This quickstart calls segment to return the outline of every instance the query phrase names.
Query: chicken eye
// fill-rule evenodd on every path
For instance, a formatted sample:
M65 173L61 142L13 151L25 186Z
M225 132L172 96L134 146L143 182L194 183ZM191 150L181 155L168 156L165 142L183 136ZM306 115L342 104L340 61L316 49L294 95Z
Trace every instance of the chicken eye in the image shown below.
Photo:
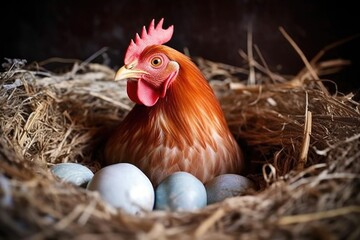
M157 67L161 65L162 63L162 59L159 57L155 57L151 59L151 64L153 67Z

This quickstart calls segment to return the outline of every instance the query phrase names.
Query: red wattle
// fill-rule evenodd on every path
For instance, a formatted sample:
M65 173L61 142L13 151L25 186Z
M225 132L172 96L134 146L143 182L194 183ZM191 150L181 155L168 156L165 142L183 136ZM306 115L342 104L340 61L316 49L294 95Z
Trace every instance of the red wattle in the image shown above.
M145 105L146 106L152 106L157 102L159 98L159 94L145 81L142 79L140 79L136 81L128 81L127 86L127 92L130 99L136 103Z

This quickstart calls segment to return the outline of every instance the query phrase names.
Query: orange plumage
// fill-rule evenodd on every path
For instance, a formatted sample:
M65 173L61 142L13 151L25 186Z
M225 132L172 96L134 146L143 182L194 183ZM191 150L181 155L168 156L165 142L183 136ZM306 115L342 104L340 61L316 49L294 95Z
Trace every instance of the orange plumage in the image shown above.
M150 179L155 186L167 176L176 171L185 171L192 174L205 183L218 175L226 173L240 173L243 166L242 153L228 128L221 108L210 86L194 63L187 57L181 53L167 46L157 44L147 46L134 58L129 61L118 73L119 79L128 79L128 96L137 103L109 139L105 148L105 159L107 164L122 162L132 163L141 169ZM157 66L158 60L162 65Z

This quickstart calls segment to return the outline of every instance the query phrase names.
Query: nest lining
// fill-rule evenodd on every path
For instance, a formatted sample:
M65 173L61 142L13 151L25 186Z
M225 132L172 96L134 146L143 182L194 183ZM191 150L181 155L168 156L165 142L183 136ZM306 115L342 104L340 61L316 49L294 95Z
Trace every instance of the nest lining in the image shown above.
M355 239L360 236L358 225L360 214L359 176L360 168L360 117L359 104L351 99L353 95L329 94L316 76L333 71L347 63L340 60L310 62L311 69L305 68L296 76L283 76L271 72L256 61L244 68L235 67L202 59L196 59L197 64L211 84L222 105L231 130L245 150L249 162L246 176L258 183L258 191L210 205L196 212L170 212L156 211L148 213L141 217L128 215L104 203L98 195L59 181L50 174L49 166L62 162L78 162L87 166L95 172L101 168L101 161L98 149L110 130L120 122L133 105L126 95L125 86L112 81L115 71L103 65L91 63L75 63L70 71L60 74L53 73L38 67L24 68L13 63L10 69L1 74L0 104L1 108L0 119L1 134L0 145L0 179L1 235L7 238L31 238L86 239L93 237L124 239L134 238L157 239L175 238L190 239L197 237L213 239L240 237L244 239L275 238L342 238ZM238 76L254 76L260 84L248 84Z

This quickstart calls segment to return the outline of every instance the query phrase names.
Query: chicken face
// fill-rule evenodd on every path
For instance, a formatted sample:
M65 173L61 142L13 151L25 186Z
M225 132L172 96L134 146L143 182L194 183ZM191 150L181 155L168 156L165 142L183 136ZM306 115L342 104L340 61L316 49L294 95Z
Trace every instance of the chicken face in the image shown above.
M179 70L179 64L176 62L169 59L166 54L161 52L154 46L149 46L139 57L139 58L129 64L124 65L117 73L114 80L120 80L127 79L127 93L131 100L139 104L142 104L148 106L152 106L161 98L165 97L167 89L176 77Z

